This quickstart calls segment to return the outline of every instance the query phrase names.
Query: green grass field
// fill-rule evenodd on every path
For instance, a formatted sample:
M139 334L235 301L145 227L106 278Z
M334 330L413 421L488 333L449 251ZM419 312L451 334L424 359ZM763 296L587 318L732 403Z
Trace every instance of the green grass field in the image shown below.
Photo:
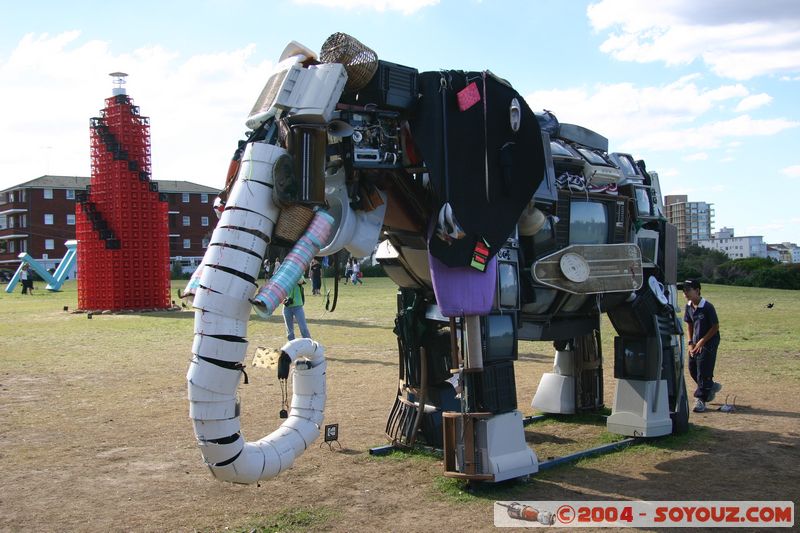
M463 484L443 477L440 457L424 453L372 458L367 448L385 443L382 431L397 384L397 343L393 330L397 289L388 278L367 278L362 286L341 286L336 312L325 311L325 297L307 294L306 313L313 338L325 344L330 376L326 419L342 424L345 453L331 455L326 449L311 449L282 477L251 488L223 485L210 478L197 452L188 415L185 375L190 357L194 314L191 310L94 315L73 312L77 304L76 282L66 282L63 292L49 293L40 282L33 296L0 292L0 477L16 489L1 496L0 530L145 530L182 529L259 531L416 529L413 517L437 512L437 525L457 529L469 518L482 528L491 526L490 504L493 499L572 498L575 493L610 499L621 497L651 499L724 498L733 494L738 499L793 499L800 481L796 468L800 413L794 399L800 387L800 292L708 285L703 292L719 311L722 340L716 374L730 393L740 395L741 415L712 414L691 419L694 429L686 436L667 438L541 473L527 482L467 492ZM601 421L565 417L533 424L526 431L541 461L614 440ZM265 369L250 368L251 385L239 386L248 441L261 436L277 425L278 387ZM551 369L553 349L549 342L522 342L516 369L519 410L533 415L529 403L541 374ZM276 348L286 342L280 315L264 320L250 315L248 360L257 346ZM607 319L602 320L606 407L613 404L613 331ZM724 480L709 492L695 493L690 477L707 469ZM319 505L309 506L306 496L310 482ZM175 281L172 294L186 282Z

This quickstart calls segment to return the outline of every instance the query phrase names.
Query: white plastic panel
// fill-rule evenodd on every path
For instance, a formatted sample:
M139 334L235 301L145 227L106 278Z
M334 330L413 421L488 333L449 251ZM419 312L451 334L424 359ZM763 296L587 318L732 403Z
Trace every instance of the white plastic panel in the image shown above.
M195 312L194 330L196 334L215 335L226 335L240 337L244 338L247 334L247 321L237 320L239 319L223 316L215 313L205 312L199 310Z
M219 420L193 420L195 434L198 439L207 440L224 438L237 433L241 431L241 425L239 416L234 418Z
M263 239L251 233L231 228L223 228L217 227L212 234L209 249L215 245L229 245L252 251L256 255L263 257L267 244Z
M244 321L248 320L251 309L251 305L248 300L232 297L200 287L196 293L193 302L193 307L201 310L219 315L226 314L238 320Z
M262 262L261 257L233 248L222 246L210 246L204 257L204 262L209 265L223 266L238 271L255 278L259 275Z
M197 420L226 420L234 417L238 417L238 410L237 403L234 399L233 401L213 402L200 402L194 401L190 402L190 418Z
M206 462L210 464L216 464L229 460L241 452L244 446L244 440L239 434L239 438L234 442L226 444L216 444L206 441L198 441L198 446Z
M254 283L241 278L235 275L207 265L200 278L200 285L215 291L240 300L248 300L254 296L257 287Z
M230 394L235 393L242 375L242 371L223 368L217 365L195 357L192 360L187 373L187 381L205 389L223 394Z
M239 227L262 233L265 235L271 235L275 222L262 214L234 207L228 207L222 214L218 226L221 227Z
M245 358L248 345L248 342L244 341L238 342L225 340L200 334L195 334L192 350L193 354L209 358L234 362L242 362Z

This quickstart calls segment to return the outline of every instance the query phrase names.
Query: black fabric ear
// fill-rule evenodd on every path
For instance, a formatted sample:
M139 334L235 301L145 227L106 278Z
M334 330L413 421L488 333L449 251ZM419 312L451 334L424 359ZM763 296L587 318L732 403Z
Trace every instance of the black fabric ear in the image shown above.
M513 88L489 74L479 72L445 71L421 73L419 77L421 96L415 118L411 125L413 134L428 169L433 189L439 198L435 214L445 202L449 202L457 219L466 233L466 237L446 243L434 235L429 239L429 248L432 255L450 267L469 266L477 242L485 241L490 247L489 260L499 250L513 231L520 215L533 196L544 176L544 154L538 121L524 100ZM458 108L457 93L475 81L482 100L463 111ZM519 132L512 131L510 121L510 104L515 97L519 101L522 117Z

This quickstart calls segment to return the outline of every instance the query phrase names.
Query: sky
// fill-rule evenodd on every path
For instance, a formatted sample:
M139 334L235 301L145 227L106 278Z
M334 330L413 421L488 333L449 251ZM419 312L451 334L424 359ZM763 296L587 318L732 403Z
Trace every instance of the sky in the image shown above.
M0 0L0 190L47 174L90 176L89 118L98 115L112 89L111 71L128 72L126 90L151 123L152 163L154 178L191 181L222 188L230 157L246 130L245 118L285 45L294 39L317 52L329 34L342 31L353 35L386 60L426 71L442 69L489 70L511 82L533 110L550 109L560 121L585 126L609 138L610 151L631 153L659 173L663 194L687 194L690 200L714 204L714 229L733 228L737 236L760 235L770 243L800 240L800 0L483 0L163 0L126 3L88 0L73 2L42 0L32 4Z

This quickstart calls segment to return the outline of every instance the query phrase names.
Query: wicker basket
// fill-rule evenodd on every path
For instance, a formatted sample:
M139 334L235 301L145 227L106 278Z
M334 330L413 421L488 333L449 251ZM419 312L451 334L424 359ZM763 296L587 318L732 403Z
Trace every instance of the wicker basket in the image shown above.
M375 52L350 35L338 32L328 37L321 47L320 60L325 63L339 63L344 66L348 76L344 92L356 92L367 84L372 78L378 68L378 58Z
M314 211L309 207L298 205L293 205L281 209L274 231L275 237L286 241L293 242L298 241L308 227L314 216Z

